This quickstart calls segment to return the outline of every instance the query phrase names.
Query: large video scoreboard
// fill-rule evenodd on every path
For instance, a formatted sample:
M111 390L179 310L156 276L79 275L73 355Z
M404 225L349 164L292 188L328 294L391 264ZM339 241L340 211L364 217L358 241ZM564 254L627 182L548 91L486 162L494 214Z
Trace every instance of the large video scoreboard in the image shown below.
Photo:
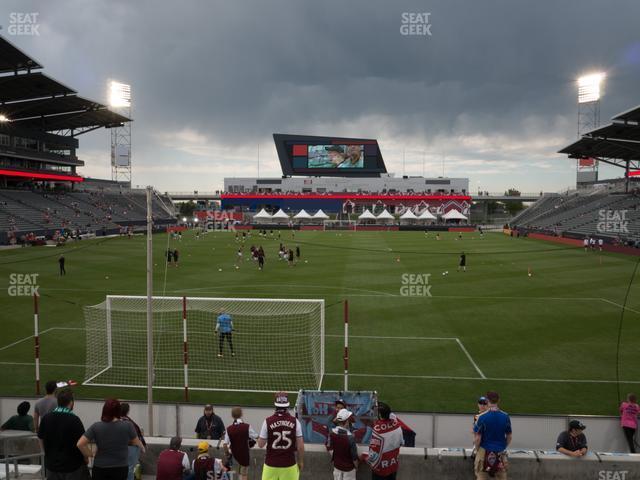
M273 134L277 151L284 175L332 176L377 177L382 173L386 173L386 168L376 140L368 139Z

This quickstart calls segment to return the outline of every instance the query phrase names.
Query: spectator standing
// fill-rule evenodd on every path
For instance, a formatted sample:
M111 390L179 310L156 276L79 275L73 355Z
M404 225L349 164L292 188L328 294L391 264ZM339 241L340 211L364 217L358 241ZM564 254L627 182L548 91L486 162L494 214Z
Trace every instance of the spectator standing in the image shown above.
M57 387L57 382L51 380L46 382L45 388L46 395L35 403L34 408L34 415L33 415L35 431L38 431L40 419L58 406L58 401L55 394Z
M134 471L139 462L140 454L140 449L135 445L128 445L128 480L134 480ZM140 443L146 448L146 443L141 428L128 416L130 409L130 404L122 402L121 405L121 420L129 422L133 425Z
M205 440L198 443L198 454L192 463L192 469L195 480L216 480L221 478L223 472L227 471L220 459L215 459L209 455L209 444Z
M637 430L638 422L638 417L640 414L640 407L637 402L637 396L631 392L627 397L626 401L621 403L619 409L621 416L621 425L631 453L636 453L636 450L634 437Z
M572 457L580 457L586 455L588 448L586 437L583 432L586 427L579 420L570 420L568 430L561 432L558 437L556 445L556 450L559 452Z
M481 396L478 400L477 404L478 412L474 417L471 432L475 439L475 429L479 417L488 410L488 400L485 396ZM475 456L477 452L474 441L474 446L472 450L472 456Z
M378 418L373 425L373 430L368 453L362 455L362 459L368 463L372 470L372 480L395 480L399 466L398 459L403 440L402 430L399 423L395 420L391 418L391 408L385 403L379 401L378 408Z
M17 408L17 414L11 417L0 427L0 431L7 430L11 430L34 431L34 426L33 417L28 414L30 407L30 403L27 401L22 401Z
M224 425L222 419L214 413L214 408L210 403L204 406L204 414L198 421L195 430L198 439L207 439L218 440L222 439L225 431Z
M45 466L47 474L47 480L90 480L90 475L83 456L76 444L85 431L82 421L73 413L74 400L71 390L66 389L59 392L57 396L57 407L43 416L40 422L38 433L39 441L45 456Z
M86 458L94 456L88 443L93 442L97 447L97 452L94 459L92 474L93 480L126 480L128 475L128 445L136 445L144 454L145 448L140 441L131 422L120 421L121 411L121 403L115 399L107 399L103 406L101 420L91 425L76 444Z
M298 419L292 416L288 411L290 404L286 392L278 392L275 396L275 410L274 414L266 418L262 425L258 439L258 445L261 449L266 446L265 462L262 475L262 480L297 480L304 465L304 443L301 424Z
M156 480L183 480L184 475L190 471L190 465L188 457L186 453L180 450L182 439L179 437L172 437L169 444L169 448L162 451L159 456L157 462L157 467Z
M353 415L351 411L343 407L338 413L334 421L337 425L330 430L327 440L326 447L332 454L332 463L334 467L333 474L334 480L356 480L356 470L358 463L358 457L357 448L354 436L349 429L350 419Z
M226 428L224 443L224 448L227 458L230 454L238 465L238 473L241 480L247 480L250 463L250 449L256 444L257 434L248 423L243 422L242 418L243 414L241 407L235 407L230 411L234 422Z
M474 427L475 439L475 445L477 452L474 464L474 469L477 480L485 480L491 477L500 480L506 480L508 467L505 450L512 440L512 429L509 415L498 407L500 398L497 392L489 391L486 395L488 402L488 410L479 416Z

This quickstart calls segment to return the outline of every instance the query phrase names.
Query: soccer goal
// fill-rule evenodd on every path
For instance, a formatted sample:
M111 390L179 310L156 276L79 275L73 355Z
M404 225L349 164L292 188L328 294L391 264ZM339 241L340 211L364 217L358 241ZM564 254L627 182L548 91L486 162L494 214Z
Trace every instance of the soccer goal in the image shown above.
M216 390L252 392L295 391L302 389L321 389L324 372L324 300L307 299L210 298L196 297L153 297L153 388L170 389ZM86 328L86 362L85 385L124 387L147 387L147 335L146 324L147 296L107 296L104 302L84 308ZM223 338L222 354L220 358L220 339L215 331L217 318L223 311L231 316L234 330L231 335L233 350L232 356L228 338Z

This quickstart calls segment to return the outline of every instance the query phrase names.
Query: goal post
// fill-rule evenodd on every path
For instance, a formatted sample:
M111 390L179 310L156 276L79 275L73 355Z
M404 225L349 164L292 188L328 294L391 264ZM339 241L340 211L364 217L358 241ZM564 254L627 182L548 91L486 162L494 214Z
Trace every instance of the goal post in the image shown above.
M213 390L250 392L297 391L301 389L321 389L325 368L324 348L325 336L324 299L217 298L197 297L164 297L154 296L152 300L153 320L153 388L184 390L185 398L191 390ZM84 385L147 388L147 331L146 326L147 296L109 296L101 304L84 307L86 338L86 355ZM223 313L229 314L234 325L231 335L216 334L216 318Z

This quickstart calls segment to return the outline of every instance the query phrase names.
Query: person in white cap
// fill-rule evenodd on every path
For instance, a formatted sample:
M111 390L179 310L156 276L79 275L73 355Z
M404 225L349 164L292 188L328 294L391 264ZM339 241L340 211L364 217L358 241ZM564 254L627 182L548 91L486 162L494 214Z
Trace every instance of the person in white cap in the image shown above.
M304 465L304 443L301 424L288 410L290 405L286 392L277 392L274 404L276 408L274 414L266 418L262 425L258 439L258 445L261 449L266 445L265 463L262 473L262 480L298 480Z
M332 453L332 463L334 467L333 474L335 480L355 480L358 461L358 454L355 439L349 429L349 424L353 414L348 409L344 408L339 410L334 421L337 426L330 430L326 445L327 450Z

